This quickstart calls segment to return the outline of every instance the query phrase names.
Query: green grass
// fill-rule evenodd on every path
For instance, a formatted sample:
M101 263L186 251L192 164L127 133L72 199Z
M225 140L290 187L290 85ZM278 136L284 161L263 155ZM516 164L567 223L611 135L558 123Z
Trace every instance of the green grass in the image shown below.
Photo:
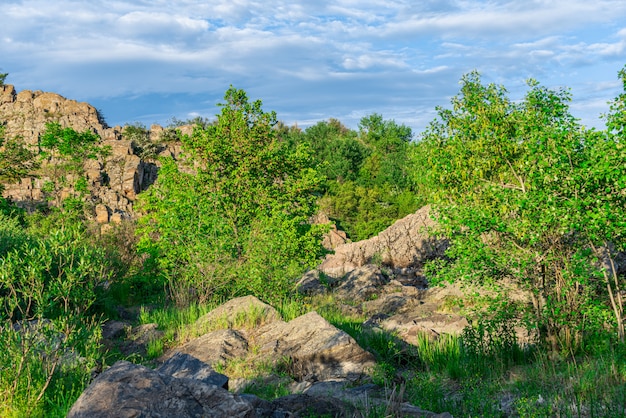
M467 368L468 372L454 378L448 370L434 369L411 374L407 381L407 400L425 409L437 412L449 412L456 417L470 417L474 416L493 417L511 416L528 417L615 417L626 416L626 365L623 347L615 351L573 359L554 358L538 351L524 363L501 368L495 360L493 369L486 366ZM467 365L471 359L461 354L461 363ZM478 364L489 364L488 359L479 360Z
M159 357L167 347L179 345L208 331L193 326L198 319L218 306L218 304L191 304L183 309L172 306L151 309L141 308L138 321L142 324L156 323L159 329L165 332L163 337L157 340L154 340L149 343L147 349L147 355L148 359L154 359Z
M152 308L154 309L141 308L138 320L140 324L157 323L159 329L165 332L160 340L151 341L147 347L148 359L158 358L164 350L170 347L178 346L192 339L218 329L237 328L250 329L258 327L266 320L265 313L262 309L253 305L247 309L239 312L232 318L225 316L214 318L210 321L199 321L197 320L222 304L214 302L205 304L191 304L185 308L181 308L174 306ZM284 320L288 321L309 311L311 307L300 299L285 299L275 307Z
M405 382L404 400L433 412L449 412L456 417L501 417L508 416L531 417L615 417L626 416L626 346L622 345L573 358L545 352L536 347L519 347L500 326L492 329L498 334L493 336L484 324L479 324L464 334L456 336L443 334L435 338L427 334L418 334L414 345L408 345L389 332L373 331L362 326L363 316L345 314L338 303L327 297L313 302L312 306L332 324L350 334L361 346L374 354L378 364L372 373L373 382L386 387L393 387L399 380ZM379 416L378 411L370 410L372 416Z
M11 323L6 321L0 325L0 417L64 417L90 381L91 370L102 357L99 345L100 334L97 321L84 319L82 325L61 320L45 322L39 327L27 332L14 330Z
M290 394L289 384L287 380L281 379L274 379L270 381L266 379L258 378L252 380L242 391L241 393L257 395L260 398L270 401Z
M449 412L456 417L611 417L626 416L626 346L618 345L589 354L572 358L537 350L523 350L516 345L504 344L477 330L459 336L418 334L413 345L405 343L394 333L362 326L365 316L346 313L332 295L310 299L286 299L276 307L283 319L287 321L312 310L316 311L332 324L352 336L360 346L374 354L378 364L371 372L372 381L395 392L396 399L388 404L369 408L365 417L393 416L393 404L404 400L432 412ZM37 362L34 358L28 361L32 370L29 374L30 383L18 383L19 390L11 392L11 381L5 379L0 394L4 400L0 405L0 416L64 416L89 381L88 369L57 371L41 399L35 402L46 376L36 371ZM146 358L136 361L146 361L159 357L166 348L176 346L212 330L229 327L256 327L264 322L263 310L252 308L231 318L219 317L208 323L197 323L198 319L216 307L216 304L192 305L185 309L170 307L140 309L139 323L157 323L165 336L148 344ZM243 391L270 400L288 394L291 379L289 359L262 362L236 359L214 367L232 378L245 378L251 382Z

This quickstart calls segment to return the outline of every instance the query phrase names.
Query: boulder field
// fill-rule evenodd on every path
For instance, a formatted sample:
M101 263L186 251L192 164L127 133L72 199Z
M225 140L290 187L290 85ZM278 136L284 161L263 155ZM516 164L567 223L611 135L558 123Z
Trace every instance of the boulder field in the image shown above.
M383 388L373 384L370 374L377 365L374 356L363 348L349 335L331 324L314 310L289 321L284 321L274 308L251 295L228 301L196 321L194 328L205 332L166 352L154 369L120 360L96 377L72 407L68 417L133 417L140 416L163 417L302 417L319 416L350 417L367 416L373 407L383 408L399 416L428 417L450 417L448 413L436 414L402 401L396 394L401 388ZM374 238L360 242L339 244L317 269L307 272L297 284L298 291L309 296L331 293L341 309L368 318L362 325L366 332L391 332L407 344L414 344L417 334L428 333L434 338L443 333L459 333L467 324L466 319L450 310L446 301L462 294L457 288L428 288L421 271L424 262L442 255L447 243L430 235L428 230L435 225L427 207L400 220ZM267 376L264 384L281 384L291 394L269 401L243 392L251 385L263 385L259 380L233 379L215 371L229 362L278 366L284 373ZM131 344L125 348L130 352L144 350L152 335L159 336L156 323L133 328L129 324L112 321L104 326L103 335L113 339L126 331Z

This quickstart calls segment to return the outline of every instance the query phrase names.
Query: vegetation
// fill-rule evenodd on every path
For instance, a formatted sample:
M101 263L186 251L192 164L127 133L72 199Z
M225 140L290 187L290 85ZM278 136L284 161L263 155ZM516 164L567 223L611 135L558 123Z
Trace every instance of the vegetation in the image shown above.
M84 207L84 198L87 192L87 181L84 170L84 161L105 157L111 150L99 144L99 137L91 131L78 132L71 128L64 128L57 122L46 123L46 128L39 141L39 159L48 162L49 170L43 174L48 178L43 188L47 200L54 201L57 207L64 205L72 206L77 209ZM71 190L73 195L63 201L61 200L61 190Z
M320 253L319 244L320 229L307 223L315 208L314 191L319 181L318 174L311 165L307 148L303 146L288 148L276 130L276 114L262 111L261 101L249 102L244 91L230 88L226 93L222 111L214 125L197 125L192 135L183 137L183 143L187 152L189 170L184 171L171 159L164 159L157 183L142 195L140 208L145 213L140 222L142 238L138 249L149 257L145 266L152 269L169 290L170 297L181 307L193 300L203 302L213 299L254 293L269 301L279 300L292 292L294 278L308 267L312 266Z
M417 210L424 202L417 193L411 180L409 151L411 147L412 132L410 128L390 120L385 121L381 115L374 114L361 119L358 133L348 129L335 119L325 122L320 122L308 128L303 132L296 130L287 131L286 136L292 144L307 144L311 150L319 171L323 176L320 204L321 210L325 212L354 240L370 238L390 225L396 220Z
M549 89L530 79L524 100L512 100L503 86L483 84L478 73L464 75L460 92L417 139L409 128L375 114L364 117L355 131L332 119L302 130L282 125L274 112L264 112L261 101L250 101L244 91L229 87L216 120L174 121L159 141L152 141L145 125L127 125L123 132L136 154L160 166L158 180L138 196L139 221L126 223L106 234L92 226L85 215L87 185L83 162L108 155L96 135L49 123L36 150L24 146L18 138L6 138L0 126L0 179L5 183L31 176L47 177L45 189L54 205L28 214L3 198L0 204L0 416L63 416L90 380L91 372L123 356L100 347L100 325L125 305L140 306L139 323L157 322L165 335L149 344L147 356L134 355L133 361L146 361L208 329L233 325L225 321L198 327L195 320L230 297L253 294L275 306L287 320L314 309L376 356L378 367L370 377L390 389L390 406L384 411L367 411L371 416L395 414L393 405L404 399L436 412L450 411L454 416L618 416L626 414L626 353L623 304L624 275L616 266L625 248L626 166L626 67L618 73L625 92L612 101L604 130L585 129L569 111L570 92ZM310 218L321 209L354 240L370 237L425 204L431 204L441 226L436 232L451 239L446 258L430 263L425 269L431 284L450 282L488 287L492 296L467 312L472 324L460 336L418 336L416 345L408 345L392 333L373 332L363 327L364 317L347 313L332 296L303 299L294 292L295 280L323 256L320 240L326 226L311 225ZM285 379L292 373L288 360L267 364L223 364L223 371L256 381L249 391L271 398L287 393ZM184 159L157 158L165 143L182 140ZM233 319L243 326L256 326L265 319L255 311ZM525 328L531 343L520 347L514 330ZM182 136L177 129L191 121L193 134ZM528 296L512 302L511 288ZM266 379L269 373L282 376L273 382Z
M568 110L569 94L564 90L552 91L531 80L528 93L521 103L509 100L503 87L481 84L478 74L472 73L463 78L461 93L453 99L453 109L439 109L439 117L424 134L414 154L419 167L429 167L416 175L416 181L424 181L424 188L430 191L446 233L452 240L448 261L433 268L438 278L491 284L498 287L510 280L531 295L532 304L515 306L507 302L508 318L520 321L542 343L550 345L550 349L570 353L592 350L609 341L607 332L613 332L616 341L624 342L620 278L604 268L605 263L611 264L616 253L625 249L623 211L626 201L623 191L626 172L623 137L619 120L625 109L618 98L611 113L608 117L610 128L606 132L588 131L580 126Z
M143 124L137 123L130 125L126 125L123 130L123 137L126 139L131 141L131 146L135 155L137 155L145 160L155 160L160 152L162 151L163 147L160 141L152 141L150 137L150 132Z

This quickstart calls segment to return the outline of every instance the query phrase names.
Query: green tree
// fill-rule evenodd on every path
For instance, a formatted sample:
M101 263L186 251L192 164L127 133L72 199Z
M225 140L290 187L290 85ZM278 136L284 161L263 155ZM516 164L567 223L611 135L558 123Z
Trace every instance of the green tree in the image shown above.
M34 176L33 171L39 167L39 162L36 158L35 152L26 147L19 138L5 139L5 126L0 124L0 182L5 183L13 183L29 176ZM16 215L21 216L23 210L19 209L11 202L4 197L0 196L0 213L10 216ZM0 194L4 189L4 185L0 183Z
M142 222L142 249L150 254L155 263L175 281L169 284L171 290L183 290L173 295L181 303L187 302L183 294L202 299L223 295L254 293L267 299L276 299L288 294L294 285L289 281L302 269L312 264L319 253L319 232L307 222L315 208L315 191L321 179L313 168L307 147L302 144L293 149L278 134L275 112L263 112L261 101L250 102L245 92L231 87L225 95L220 114L214 124L197 125L192 135L183 138L183 144L190 157L189 170L183 171L172 161L165 160L158 180L142 199L145 216Z
M131 141L131 145L134 154L146 160L155 160L160 152L163 150L163 146L160 141L154 141L151 139L150 132L143 124L139 123L129 124L124 126L123 131L123 137L126 139ZM172 135L171 131L165 135Z
M40 158L47 163L43 166L47 169L42 174L47 179L42 190L48 195L48 199L55 201L57 206L62 205L60 191L64 188L71 188L80 195L84 194L87 190L84 175L84 164L86 160L101 158L109 154L110 149L99 144L100 139L98 135L89 130L78 132L70 127L63 128L58 122L46 123L46 128L39 140ZM67 203L73 206L82 207L83 200L71 198Z
M453 243L448 253L451 261L447 269L439 270L440 277L499 284L512 280L532 295L532 305L519 307L525 315L527 326L537 332L542 340L564 350L583 348L587 337L601 334L610 314L606 284L594 259L598 256L592 250L610 241L623 246L624 222L618 214L624 211L623 189L618 179L626 178L626 168L623 163L623 139L593 131L585 131L569 112L570 93L566 90L549 90L531 79L525 99L518 104L510 100L504 88L493 84L483 85L476 72L463 76L461 93L452 99L452 109L438 108L439 118L432 122L415 151L416 181L421 182L421 190L429 190L440 220ZM615 110L609 120L620 119Z
M360 168L369 151L365 145L357 139L357 134L343 125L335 118L328 121L323 121L309 127L293 140L306 143L309 147L319 171L325 178L327 183L335 181L340 182L348 180L353 181L357 179Z
M0 127L0 181L10 183L15 182L30 175L40 166L39 161L36 160L36 153L25 146L21 140L17 138L5 141L4 136L3 127Z
M3 86L8 75L8 73L0 73L0 86Z
M101 155L104 150L98 144L99 138L96 134L89 130L78 132L69 127L63 128L58 122L46 123L46 128L39 140L39 146L42 151L42 156L46 158L66 158L70 164L81 164L87 159L94 159Z
M413 146L411 129L392 120L385 120L378 113L361 118L358 132L347 128L336 119L320 122L307 128L304 132L295 129L281 131L281 136L285 138L292 147L304 143L310 148L314 162L319 172L324 178L321 190L323 194L319 199L320 207L353 240L369 238L386 228L396 220L416 210L423 201L414 193L410 166L409 151Z

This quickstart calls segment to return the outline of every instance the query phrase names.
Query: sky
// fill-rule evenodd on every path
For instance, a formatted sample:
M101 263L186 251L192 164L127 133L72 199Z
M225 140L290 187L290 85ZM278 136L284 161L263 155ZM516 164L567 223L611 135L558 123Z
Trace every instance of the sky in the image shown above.
M20 90L44 90L89 103L99 109L110 126L134 123L167 125L173 118L184 120L200 116L213 119L229 85L245 90L251 100L261 99L265 111L276 111L280 121L303 128L333 117L354 130L362 117L376 113L412 128L416 138L436 116L436 106L449 107L451 98L459 92L461 76L473 70L479 71L484 82L503 85L515 101L523 97L529 77L550 88L569 88L573 97L570 110L585 126L602 128L601 114L608 112L608 102L623 91L616 73L626 65L626 0L319 0L206 0L82 0L0 0L0 72L10 74L5 81Z

